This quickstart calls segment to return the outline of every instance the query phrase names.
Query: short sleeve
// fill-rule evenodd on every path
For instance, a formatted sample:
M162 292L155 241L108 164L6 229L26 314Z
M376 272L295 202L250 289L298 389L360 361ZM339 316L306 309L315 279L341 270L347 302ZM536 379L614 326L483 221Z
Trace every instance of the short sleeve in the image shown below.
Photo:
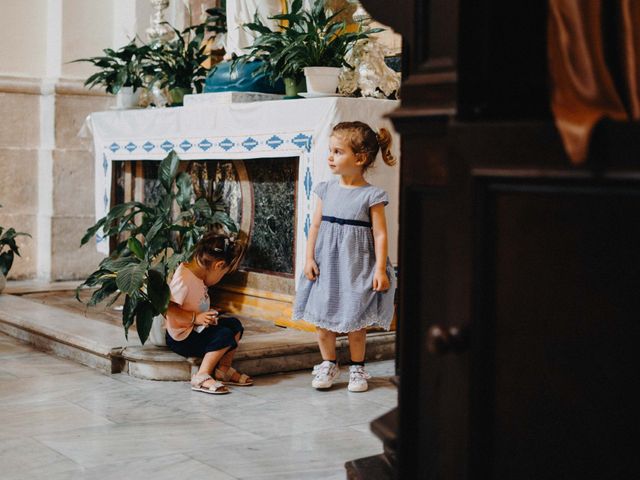
M170 297L170 301L178 305L183 305L188 292L188 288L183 278L181 268L174 273L169 285L171 295Z
M369 207L382 203L386 206L389 202L388 194L384 190L376 188L371 194L369 198Z
M315 187L314 192L320 199L324 200L328 185L327 182L321 182Z

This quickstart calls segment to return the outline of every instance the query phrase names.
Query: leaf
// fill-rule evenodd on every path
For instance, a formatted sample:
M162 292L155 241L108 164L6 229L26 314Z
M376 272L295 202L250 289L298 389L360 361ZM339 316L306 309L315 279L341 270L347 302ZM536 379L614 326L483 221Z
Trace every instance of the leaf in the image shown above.
M148 262L143 262L139 264L132 264L125 267L117 273L116 280L118 288L123 292L129 295L135 294L143 285L145 278L145 274L148 267Z
M153 317L155 316L153 307L148 301L143 301L138 303L136 310L136 327L141 343L144 345L149 336L153 321Z
M170 290L162 273L154 269L150 269L148 272L148 276L147 295L155 310L155 314L164 314L168 308L170 297Z
M125 338L129 339L128 338L128 331L129 327L133 324L135 312L137 306L137 302L136 298L126 295L122 313L123 326L125 331Z
M127 242L127 246L134 255L141 260L145 260L145 249L141 243L138 239L134 237L130 237Z
M181 209L185 210L189 208L193 194L193 190L192 181L190 175L185 172L182 172L177 176L176 181L177 191L176 200Z
M155 237L161 229L163 227L164 223L163 218L158 218L149 230L145 236L147 243L149 243L155 239Z
M8 251L0 254L0 272L5 276L7 275L13 263L14 255L12 251Z
M160 182L164 186L166 191L170 192L173 181L176 176L180 160L176 152L172 150L162 161L160 165L158 174Z
M103 217L94 225L88 229L87 230L84 236L82 237L81 242L81 246L85 244L91 239L94 237L98 230L99 230L104 226L105 222L106 219Z
M110 281L104 283L101 288L95 291L87 304L89 306L94 306L101 302L116 292L118 288L115 281Z

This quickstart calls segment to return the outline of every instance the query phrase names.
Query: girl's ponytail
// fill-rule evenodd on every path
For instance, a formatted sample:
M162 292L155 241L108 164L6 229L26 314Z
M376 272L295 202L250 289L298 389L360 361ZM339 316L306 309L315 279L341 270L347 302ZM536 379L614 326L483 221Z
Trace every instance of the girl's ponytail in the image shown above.
M391 166L395 165L397 161L392 154L390 150L391 149L392 139L390 132L384 128L380 128L379 132L376 135L380 149L383 160L387 165Z

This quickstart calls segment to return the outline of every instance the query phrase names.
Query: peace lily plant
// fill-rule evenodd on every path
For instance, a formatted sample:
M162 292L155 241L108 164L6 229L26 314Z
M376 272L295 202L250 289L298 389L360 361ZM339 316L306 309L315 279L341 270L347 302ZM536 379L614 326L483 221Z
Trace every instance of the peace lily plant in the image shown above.
M160 164L158 177L160 191L157 203L150 205L135 201L124 203L113 207L108 214L87 230L81 241L82 246L98 234L108 238L115 238L117 243L111 254L101 261L98 268L76 289L76 298L80 301L79 294L82 287L97 287L88 302L89 307L107 300L107 306L112 305L121 295L125 296L122 318L126 338L134 322L140 339L143 345L149 336L154 317L165 314L169 304L170 292L167 282L179 263L190 259L197 241L209 229L218 224L237 234L237 227L226 211L220 192L209 198L202 197L194 200L194 192L190 175L185 172L178 173L180 159L173 150Z
M20 256L19 249L15 239L19 236L26 236L30 237L29 233L18 232L13 228L4 229L4 227L0 226L0 293L4 288L6 278L13 264L15 256Z
M368 38L372 34L384 31L380 27L363 30L360 26L354 31L349 30L345 21L339 20L343 11L331 12L326 9L324 0L316 0L310 10L304 10L302 0L294 0L288 13L277 15L269 18L279 21L282 25L280 31L272 31L256 16L253 23L244 24L245 28L257 34L255 41L245 54L236 58L233 65L259 59L262 63L254 74L265 74L272 83L280 79L289 79L296 84L303 79L305 67L339 67L352 68L345 59L349 51L359 40Z

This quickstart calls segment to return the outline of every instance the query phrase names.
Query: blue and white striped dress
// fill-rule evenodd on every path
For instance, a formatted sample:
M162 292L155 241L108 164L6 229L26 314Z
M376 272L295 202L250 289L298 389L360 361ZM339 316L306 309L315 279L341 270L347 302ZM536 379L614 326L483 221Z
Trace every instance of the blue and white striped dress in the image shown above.
M353 188L341 186L338 181L319 183L314 191L322 200L322 220L315 245L315 258L320 273L314 281L309 281L302 272L293 309L293 320L303 319L319 327L339 333L356 331L369 326L378 326L388 330L393 317L396 282L395 273L388 258L386 264L391 287L383 293L372 290L376 259L371 224L370 207L381 203L388 204L388 196L385 191L372 185Z

